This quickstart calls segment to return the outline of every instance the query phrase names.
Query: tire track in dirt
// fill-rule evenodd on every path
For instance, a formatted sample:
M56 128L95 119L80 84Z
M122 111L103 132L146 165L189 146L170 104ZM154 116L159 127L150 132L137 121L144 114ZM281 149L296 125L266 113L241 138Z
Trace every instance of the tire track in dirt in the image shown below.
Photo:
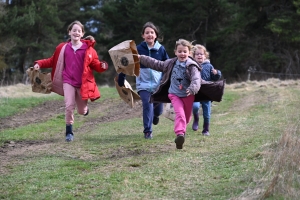
M82 132L79 130L93 130L95 126L97 126L102 123L109 122L131 118L142 116L142 105L140 101L136 103L136 107L131 108L120 99L107 99L109 100L90 102L88 104L90 112L93 117L89 116L89 119L82 119L86 120L81 127L77 128L76 132ZM0 174L6 173L7 169L7 166L23 162L23 155L30 153L31 154L35 154L40 151L46 151L51 148L56 143L62 143L61 133L57 135L59 136L50 140L25 141L6 141L0 148ZM33 123L38 123L46 121L58 115L64 114L64 101L59 100L45 102L25 112L17 114L13 116L1 119L0 126L0 132L6 129L16 128ZM76 120L79 121L78 117Z

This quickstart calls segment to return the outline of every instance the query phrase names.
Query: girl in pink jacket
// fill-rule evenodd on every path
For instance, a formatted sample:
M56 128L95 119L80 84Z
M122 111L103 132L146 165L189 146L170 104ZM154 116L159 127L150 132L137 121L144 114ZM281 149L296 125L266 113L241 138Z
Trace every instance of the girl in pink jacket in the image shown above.
M94 48L95 42L93 39L83 40L82 38L84 34L84 26L78 21L74 21L69 25L67 30L71 40L61 43L57 46L53 55L49 58L35 61L34 69L38 70L41 68L52 68L51 76L52 80L52 91L60 95L64 96L65 106L66 137L67 142L73 141L74 137L72 129L72 125L74 122L74 111L76 106L78 113L85 116L88 115L89 111L87 104L88 100L93 101L101 97L93 74L93 70L101 73L107 70L108 66L105 61L100 61Z

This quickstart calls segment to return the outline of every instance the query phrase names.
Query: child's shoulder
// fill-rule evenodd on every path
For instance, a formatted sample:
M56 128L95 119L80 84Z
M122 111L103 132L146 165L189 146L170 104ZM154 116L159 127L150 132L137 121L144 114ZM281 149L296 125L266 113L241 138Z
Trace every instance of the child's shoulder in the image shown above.
M202 64L201 62L201 66L204 67L213 67L213 66L210 62L209 60L205 60Z
M59 43L56 47L56 49L61 50L59 49L63 49L61 48L69 42L63 42Z
M189 57L186 62L186 64L187 66L192 65L194 65L199 66L200 64L196 61L190 57Z

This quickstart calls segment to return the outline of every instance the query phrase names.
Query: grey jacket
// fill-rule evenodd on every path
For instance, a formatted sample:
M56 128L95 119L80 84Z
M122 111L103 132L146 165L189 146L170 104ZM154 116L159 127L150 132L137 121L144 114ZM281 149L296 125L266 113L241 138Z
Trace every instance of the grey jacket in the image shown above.
M187 68L186 74L190 77L191 83L187 89L191 92L190 93L195 95L195 101L203 101L205 100L220 101L224 90L225 80L221 82L208 82L202 80L199 72L201 72L201 67L193 58L189 57L186 64ZM177 60L177 57L170 59L165 60L167 61L160 61L152 58L148 56L140 55L140 63L145 66L158 71L163 72L163 76L159 85L152 95L150 101L155 102L169 103L171 102L168 96L168 92L170 85L170 79L173 68Z

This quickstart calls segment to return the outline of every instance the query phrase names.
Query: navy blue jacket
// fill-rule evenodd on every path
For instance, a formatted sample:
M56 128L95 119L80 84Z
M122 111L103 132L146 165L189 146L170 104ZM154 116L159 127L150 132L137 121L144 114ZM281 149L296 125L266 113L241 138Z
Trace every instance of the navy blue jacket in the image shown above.
M202 64L201 62L202 69L201 74L201 78L206 81L216 81L220 79L221 77L221 71L219 70L217 70L217 74L213 74L212 71L214 68L211 64L209 60L205 60Z
M160 82L162 75L162 73L154 70L145 66L140 63L140 75L136 77L136 87L137 91L144 90L151 92L155 91ZM146 55L161 61L166 61L169 57L164 47L157 40L154 46L155 47L153 47L149 49L146 42L144 41L137 45L138 54L142 55ZM119 87L124 86L124 81L126 77L126 75L122 73L120 73L118 77L118 83Z

